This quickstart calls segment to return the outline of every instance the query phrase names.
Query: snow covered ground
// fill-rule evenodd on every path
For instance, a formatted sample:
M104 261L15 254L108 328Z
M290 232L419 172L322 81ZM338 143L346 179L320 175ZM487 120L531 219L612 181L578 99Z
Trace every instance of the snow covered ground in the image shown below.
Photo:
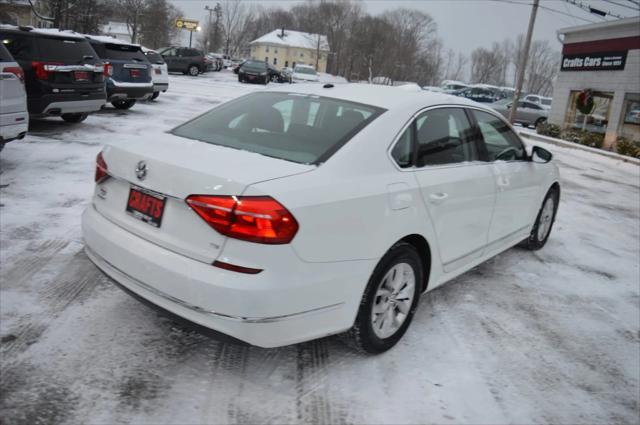
M558 219L547 247L535 253L514 248L426 295L407 334L393 350L375 357L357 355L334 337L278 349L263 349L221 342L181 328L116 288L91 264L83 252L79 221L93 189L94 158L104 143L126 144L128 135L162 132L219 103L263 86L239 85L231 73L222 71L194 78L172 75L170 90L155 102L139 104L124 112L109 108L74 126L56 119L34 123L32 133L23 141L10 142L0 156L0 385L0 420L3 424L72 423L397 423L638 423L640 410L640 167L580 151L548 145L561 167L563 190Z

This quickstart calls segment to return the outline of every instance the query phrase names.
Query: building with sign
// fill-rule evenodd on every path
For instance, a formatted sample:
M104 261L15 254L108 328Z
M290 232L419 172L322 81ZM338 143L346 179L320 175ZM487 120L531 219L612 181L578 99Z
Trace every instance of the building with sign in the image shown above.
M314 66L318 72L326 72L327 60L330 50L326 35L308 33L281 29L266 34L250 43L251 48L250 52L252 59L259 60L263 60L272 64L279 68L288 67L292 68L297 64L304 64Z
M562 127L580 129L605 134L605 147L610 147L621 137L640 141L640 18L622 19L562 29L557 32L563 39L562 59L560 72L554 85L553 101L549 117L549 121Z

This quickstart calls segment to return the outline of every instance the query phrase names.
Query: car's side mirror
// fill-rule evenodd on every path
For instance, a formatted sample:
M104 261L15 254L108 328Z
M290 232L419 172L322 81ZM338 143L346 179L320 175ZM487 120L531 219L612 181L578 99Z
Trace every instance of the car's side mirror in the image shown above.
M534 146L532 150L531 157L530 156L531 161L538 163L546 163L550 162L553 156L552 153L547 150L543 148L538 146Z

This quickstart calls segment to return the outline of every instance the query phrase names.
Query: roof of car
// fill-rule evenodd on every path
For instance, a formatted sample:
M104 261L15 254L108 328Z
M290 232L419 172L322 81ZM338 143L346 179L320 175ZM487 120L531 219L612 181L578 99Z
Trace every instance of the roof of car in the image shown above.
M8 30L19 31L32 34L40 34L50 36L54 36L67 38L84 39L83 34L78 33L71 30L64 30L53 28L36 28L28 26L19 26L0 24L0 30Z
M125 41L117 39L117 38L109 36L97 35L91 35L85 34L84 36L88 39L102 43L115 44L132 46L136 46L140 47L140 45L138 44L125 42Z
M412 91L405 90L398 87L390 86L354 83L346 84L336 84L326 88L325 85L316 83L308 84L302 84L288 85L270 89L267 91L296 93L329 97L359 103L375 106L389 110L417 105L424 107L442 104L468 106L489 109L482 105L466 98L422 90Z

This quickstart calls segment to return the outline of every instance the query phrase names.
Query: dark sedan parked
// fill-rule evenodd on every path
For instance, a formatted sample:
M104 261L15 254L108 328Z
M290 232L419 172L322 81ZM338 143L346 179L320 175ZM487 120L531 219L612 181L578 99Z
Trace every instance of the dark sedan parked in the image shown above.
M201 73L207 71L207 64L203 52L197 49L184 47L171 47L167 48L161 49L158 50L167 64L169 72L180 72L193 76L197 76Z
M248 60L241 65L239 69L238 76L238 82L251 82L255 83L268 84L271 79L268 66L266 62L262 61L252 60Z

